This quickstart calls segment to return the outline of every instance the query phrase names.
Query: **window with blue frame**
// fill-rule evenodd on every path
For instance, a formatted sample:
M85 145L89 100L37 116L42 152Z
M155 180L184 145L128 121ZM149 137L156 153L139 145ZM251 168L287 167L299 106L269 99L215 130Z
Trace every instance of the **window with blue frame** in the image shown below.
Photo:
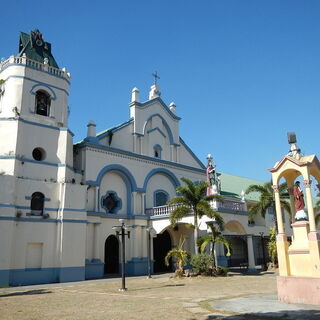
M116 214L121 208L122 207L122 203L121 199L117 196L116 192L112 191L107 191L106 195L101 198L101 203L102 207L106 210L106 213Z
M156 190L154 193L154 205L155 207L162 206L166 205L166 204L169 199L169 195L166 191L162 190Z

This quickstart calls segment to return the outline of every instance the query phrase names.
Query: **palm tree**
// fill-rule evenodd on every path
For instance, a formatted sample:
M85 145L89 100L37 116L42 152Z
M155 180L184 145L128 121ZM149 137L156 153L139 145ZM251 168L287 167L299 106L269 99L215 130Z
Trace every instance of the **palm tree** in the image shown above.
M194 218L193 224L194 228L194 241L195 253L198 254L198 248L197 243L199 226L198 225L198 220L203 216L207 216L212 219L215 219L215 221L220 228L223 228L223 224L224 222L222 216L216 211L211 208L210 203L211 200L215 200L223 202L223 198L218 195L213 195L207 196L206 192L208 185L206 182L202 182L195 184L190 180L186 178L181 179L185 184L185 186L180 186L176 188L176 192L181 196L177 196L168 201L169 206L175 205L177 206L172 212L170 216L170 221L171 225L175 225L178 221L192 213Z
M185 241L185 238L181 237L179 243L178 247L173 249L168 252L165 258L165 262L166 266L169 266L170 262L170 258L173 257L175 261L175 266L176 270L175 271L175 275L179 277L183 275L183 267L187 264L190 257L189 253L185 250L183 250L183 246Z
M198 239L198 244L200 248L200 252L203 253L205 252L207 246L211 244L210 253L213 257L214 264L213 266L215 269L217 265L215 259L215 244L218 242L222 243L225 246L227 250L227 256L231 256L231 244L220 232L224 230L219 229L219 226L216 227L216 226L212 224L208 224L209 227L211 231L211 234L208 234Z
M267 182L262 185L251 185L247 188L245 194L249 194L253 192L259 193L259 201L249 208L250 215L249 219L253 220L256 215L260 214L264 219L267 209L272 208L275 213L275 201L274 194L272 186L272 182ZM280 206L291 215L290 205L287 199L290 199L286 183L279 184ZM277 229L277 224L276 215L275 216L275 224Z

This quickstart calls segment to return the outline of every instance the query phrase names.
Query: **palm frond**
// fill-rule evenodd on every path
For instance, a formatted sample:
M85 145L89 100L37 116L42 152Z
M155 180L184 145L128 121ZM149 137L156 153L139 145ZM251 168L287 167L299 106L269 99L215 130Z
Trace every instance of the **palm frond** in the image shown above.
M177 205L181 205L190 206L190 203L189 202L185 197L181 196L177 196L173 198L168 201L167 200L167 204L168 206Z
M169 219L172 226L173 225L174 225L179 221L186 216L191 212L190 207L182 206L178 206L180 207L175 208L170 215Z

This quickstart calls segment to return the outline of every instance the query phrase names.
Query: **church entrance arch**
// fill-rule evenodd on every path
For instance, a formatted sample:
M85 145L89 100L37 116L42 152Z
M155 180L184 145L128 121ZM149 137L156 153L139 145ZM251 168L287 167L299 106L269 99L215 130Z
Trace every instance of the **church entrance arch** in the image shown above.
M165 257L167 254L172 248L172 243L171 238L169 233L166 229L163 233L157 235L157 237L153 239L153 247L154 267L154 271L155 273L160 272L171 272L172 270L172 265L168 266L169 267L166 266L164 261Z
M104 272L106 274L118 274L119 272L119 242L116 236L112 235L111 235L106 239L105 243L105 247Z

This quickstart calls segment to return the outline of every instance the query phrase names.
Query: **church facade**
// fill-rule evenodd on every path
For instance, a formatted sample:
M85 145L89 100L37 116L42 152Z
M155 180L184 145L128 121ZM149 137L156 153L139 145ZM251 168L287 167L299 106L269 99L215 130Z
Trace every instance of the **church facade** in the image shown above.
M119 272L120 258L120 243L113 228L119 225L119 218L131 227L131 238L126 240L126 273L134 275L147 274L149 260L154 272L166 271L163 261L164 256L173 246L177 245L182 234L186 236L186 249L192 251L193 231L188 227L192 217L184 219L173 229L168 220L171 208L166 206L166 201L176 195L176 187L180 185L183 177L196 181L206 180L206 167L189 148L180 136L179 127L180 119L173 102L168 106L161 98L160 87L152 85L147 102L140 102L138 89L134 87L130 104L130 120L97 134L95 122L88 121L87 135L82 141L73 144L73 135L68 126L68 102L70 75L65 69L60 69L51 52L51 44L45 41L40 31L36 30L28 34L20 33L18 54L0 62L0 218L0 286L85 280ZM225 233L233 244L234 252L232 260L226 258L222 247L217 247L217 259L222 264L232 266L245 261L250 268L255 268L262 258L261 235L267 235L271 220L259 218L254 225L248 225L248 205L256 199L244 199L243 190L255 181L221 173L221 194L226 198L224 203L215 205L225 218L226 226ZM206 234L208 218L200 221L200 231Z

